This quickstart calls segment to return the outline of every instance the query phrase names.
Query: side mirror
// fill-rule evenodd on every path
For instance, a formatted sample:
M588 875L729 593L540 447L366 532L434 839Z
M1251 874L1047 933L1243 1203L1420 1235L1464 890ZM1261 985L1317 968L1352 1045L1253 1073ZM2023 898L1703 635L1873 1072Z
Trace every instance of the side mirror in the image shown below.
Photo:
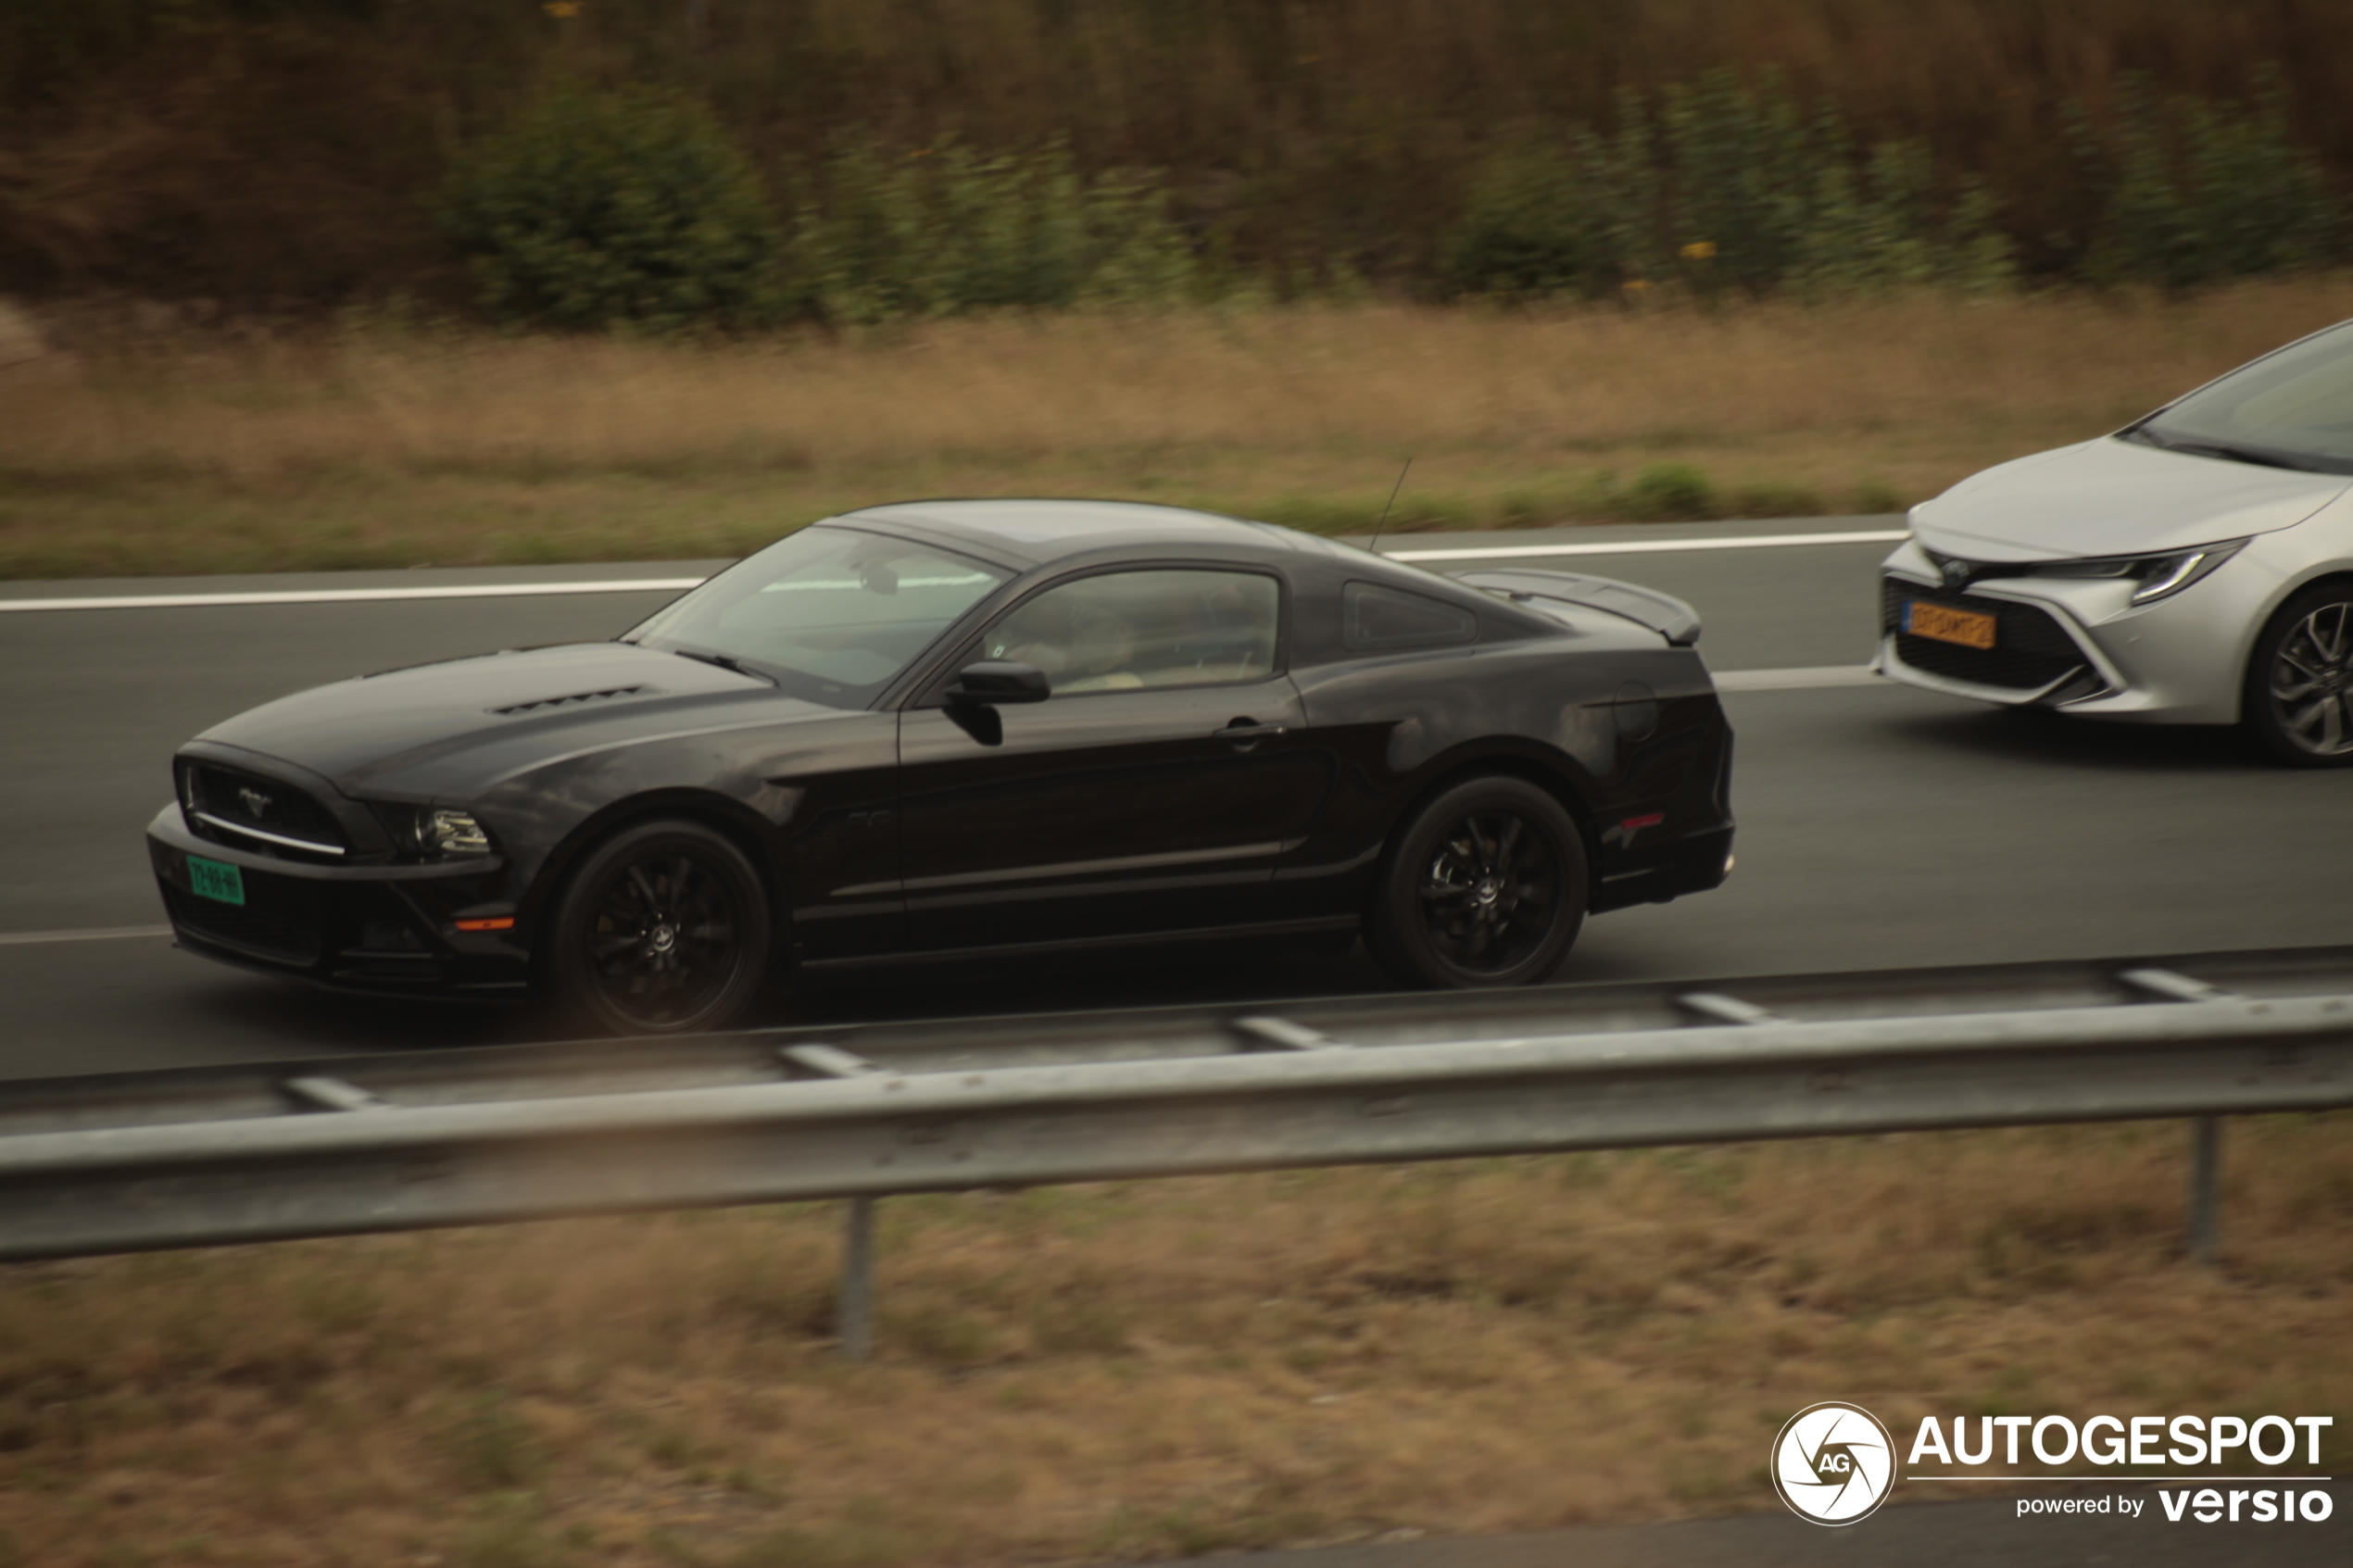
M985 706L1043 702L1052 695L1046 673L1033 666L1020 662L990 660L975 663L963 669L945 693L950 702Z

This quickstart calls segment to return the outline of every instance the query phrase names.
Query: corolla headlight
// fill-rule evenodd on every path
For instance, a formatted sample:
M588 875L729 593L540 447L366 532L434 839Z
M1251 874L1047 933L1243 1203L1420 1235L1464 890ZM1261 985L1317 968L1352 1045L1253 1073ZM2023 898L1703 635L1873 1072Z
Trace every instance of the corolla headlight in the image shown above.
M2243 539L2149 559L2148 569L2130 598L2133 604L2145 604L2181 592L2212 572L2248 543Z
M2154 602L2179 593L2199 582L2227 561L2249 542L2245 538L2183 550L2143 556L2093 558L2044 564L2033 569L2033 575L2068 578L2123 578L2135 582L2129 602L2136 606Z

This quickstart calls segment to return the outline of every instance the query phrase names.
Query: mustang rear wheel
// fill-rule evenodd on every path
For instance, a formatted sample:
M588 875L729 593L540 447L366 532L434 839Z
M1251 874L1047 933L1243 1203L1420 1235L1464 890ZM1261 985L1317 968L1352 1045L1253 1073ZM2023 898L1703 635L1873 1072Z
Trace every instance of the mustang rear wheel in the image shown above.
M2257 743L2284 761L2305 767L2353 767L2353 583L2324 583L2292 598L2272 619L2257 642L2249 664L2242 721Z
M1386 970L1406 984L1443 987L1499 986L1536 983L1551 975L1576 938L1588 903L1588 872L1581 839L1567 810L1552 795L1519 778L1498 776L1469 781L1444 791L1409 822L1391 841L1365 922L1366 943Z
M554 1002L585 1022L619 1034L674 1034L724 1028L743 1012L762 983L770 945L769 906L760 878L747 858L724 835L692 822L662 820L626 828L595 847L575 869L558 901L546 938L544 972Z

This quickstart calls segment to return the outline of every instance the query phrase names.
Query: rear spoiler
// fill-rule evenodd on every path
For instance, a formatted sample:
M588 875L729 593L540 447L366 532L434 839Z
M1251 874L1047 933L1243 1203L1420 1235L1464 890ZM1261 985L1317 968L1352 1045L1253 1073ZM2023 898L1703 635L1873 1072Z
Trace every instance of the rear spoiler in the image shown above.
M1690 646L1698 641L1702 628L1700 617L1691 605L1670 596L1615 580L1543 570L1490 570L1458 574L1458 582L1516 600L1549 600L1608 613L1638 623L1660 634L1670 646Z

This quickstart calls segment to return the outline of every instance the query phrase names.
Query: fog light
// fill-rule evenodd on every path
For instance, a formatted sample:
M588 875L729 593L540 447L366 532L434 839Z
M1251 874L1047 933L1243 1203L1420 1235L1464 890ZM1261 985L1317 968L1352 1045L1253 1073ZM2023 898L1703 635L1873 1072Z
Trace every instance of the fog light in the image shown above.
M364 923L361 943L363 949L382 953L422 953L426 950L423 941L413 930L401 922L371 921Z

